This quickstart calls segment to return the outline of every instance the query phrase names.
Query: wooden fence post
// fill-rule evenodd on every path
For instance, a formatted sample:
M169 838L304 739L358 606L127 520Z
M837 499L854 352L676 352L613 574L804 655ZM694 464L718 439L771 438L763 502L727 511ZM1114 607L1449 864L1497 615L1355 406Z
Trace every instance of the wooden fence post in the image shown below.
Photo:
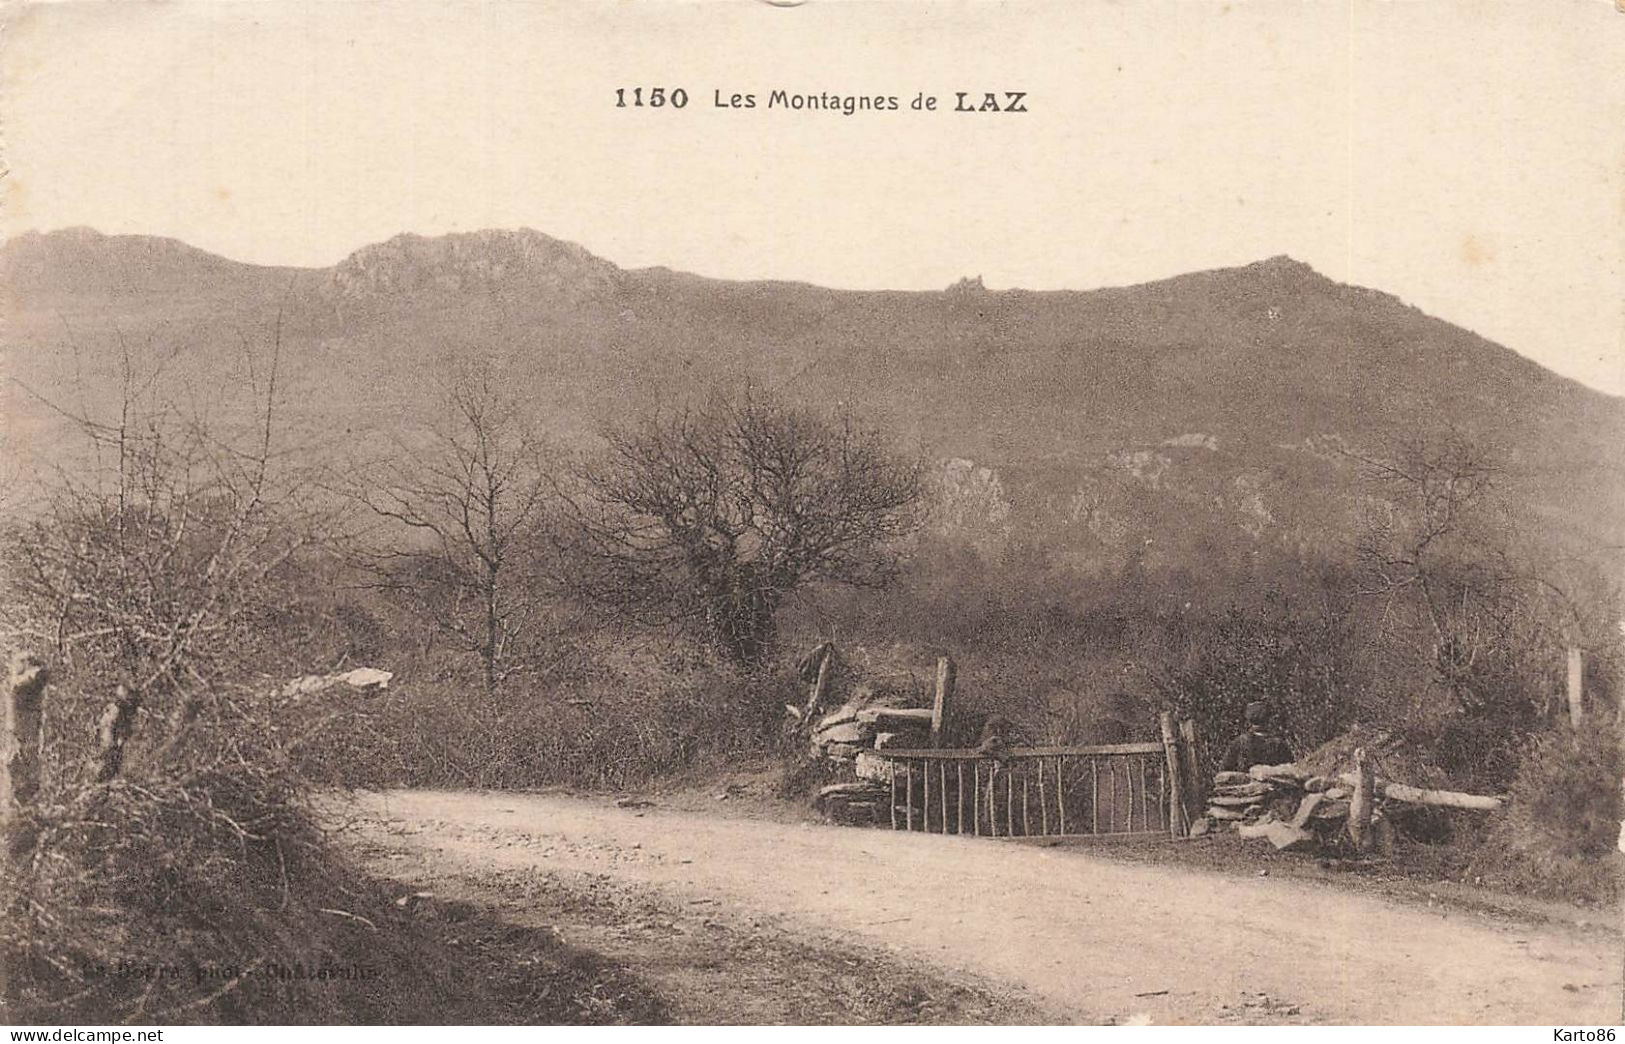
M932 748L941 748L943 735L955 686L956 674L955 664L950 657L943 656L938 659L935 692L930 729L930 740Z
M1577 730L1581 727L1583 719L1583 659L1582 650L1577 646L1569 645L1566 652L1567 666L1567 700L1571 726Z
M1348 820L1348 830L1357 852L1364 852L1369 845L1372 815L1374 808L1374 770L1366 750L1362 747L1355 750L1355 783Z
M1180 762L1181 758L1172 712L1162 711L1158 718L1169 781L1168 791L1169 795L1168 825L1171 836L1177 838L1186 836L1188 832L1188 821L1185 814L1185 801Z
M830 683L831 667L835 652L835 648L833 642L824 642L815 681L811 689L806 709L803 715L803 724L810 729L816 729L815 716L825 697Z
M106 704L100 719L98 731L99 741L98 764L96 775L96 782L107 782L115 778L121 769L125 743L133 732L136 713L141 703L141 694L121 683L116 687L114 699Z
M1201 813L1198 811L1206 807L1206 785L1209 778L1203 767L1201 745L1194 719L1186 718L1179 723L1181 763L1187 798L1186 809L1193 818Z
M10 662L2 719L0 719L0 827L8 826L23 806L32 802L38 792L42 735L43 694L48 680L48 670L37 657L25 652L15 655ZM13 837L14 847L26 847L26 839Z

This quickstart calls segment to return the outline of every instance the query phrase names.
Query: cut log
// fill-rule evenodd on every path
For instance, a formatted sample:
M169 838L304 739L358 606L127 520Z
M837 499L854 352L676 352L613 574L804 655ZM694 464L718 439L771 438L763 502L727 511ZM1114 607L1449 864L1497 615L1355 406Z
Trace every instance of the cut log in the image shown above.
M868 782L861 782L846 782L831 784L820 789L818 793L819 799L825 799L833 795L862 795L871 797L875 800L883 800L887 789Z
M1229 808L1209 806L1206 813L1211 819L1230 821L1240 821L1246 818L1245 813Z
M818 722L816 728L820 730L842 724L857 721L861 708L855 703L849 702L823 716Z
M1306 826L1316 808L1326 800L1325 795L1321 793L1312 792L1305 795L1300 802L1296 813L1291 821L1292 826L1300 829Z
M1255 765L1250 767L1247 774L1252 780L1267 781L1284 781L1301 786L1311 775L1292 763L1278 765Z
M1252 781L1245 784L1229 784L1216 786L1214 791L1215 795L1231 797L1259 797L1271 794L1275 789L1271 784L1260 781Z
M1211 831L1213 824L1213 820L1207 816L1200 816L1193 822L1188 836L1192 838L1203 836Z
M1244 824L1238 827L1237 832L1242 837L1252 839L1266 839L1278 850L1311 846L1316 842L1313 834L1289 823L1272 820L1254 824Z
M900 730L912 727L925 729L928 734L932 721L933 711L929 708L913 708L869 707L857 712L856 717L857 721L872 725L881 730Z
M1209 806L1245 807L1262 804L1262 798L1258 796L1226 796L1217 794L1209 798Z
M855 721L851 721L819 729L814 738L815 743L823 745L836 743L865 744L874 736L874 727Z
M823 746L823 754L826 758L842 760L850 760L855 758L858 753L866 749L855 744L841 743L830 743Z
M907 731L885 731L876 733L873 746L877 750L893 749L908 750L923 749L928 741L925 732L917 730Z
M1253 781L1253 777L1246 772L1220 771L1213 776L1215 785L1244 784Z
M1309 792L1323 792L1330 788L1334 782L1330 777L1319 775L1311 777L1304 782L1304 789Z
M1386 780L1377 780L1375 784L1376 793L1388 799L1407 803L1481 811L1497 811L1504 807L1505 800L1500 797L1420 788ZM1338 778L1352 787L1357 783L1356 773L1345 773Z

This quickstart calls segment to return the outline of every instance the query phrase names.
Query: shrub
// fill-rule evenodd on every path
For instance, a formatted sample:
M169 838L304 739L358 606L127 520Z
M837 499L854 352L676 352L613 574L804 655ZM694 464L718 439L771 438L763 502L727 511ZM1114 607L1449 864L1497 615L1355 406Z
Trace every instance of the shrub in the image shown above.
M1473 870L1491 882L1549 897L1613 902L1618 895L1622 855L1615 850L1622 816L1620 788L1621 758L1613 727L1574 732L1566 728L1554 729L1532 740L1526 747L1509 791L1510 805L1493 819L1473 860Z
M306 772L318 781L353 786L411 786L516 789L566 785L613 788L635 786L721 758L770 752L781 738L784 704L798 702L799 690L789 672L753 676L718 667L662 671L650 663L640 678L616 672L547 690L511 685L500 702L489 701L479 686L401 677L390 692L347 710L312 716L297 755Z

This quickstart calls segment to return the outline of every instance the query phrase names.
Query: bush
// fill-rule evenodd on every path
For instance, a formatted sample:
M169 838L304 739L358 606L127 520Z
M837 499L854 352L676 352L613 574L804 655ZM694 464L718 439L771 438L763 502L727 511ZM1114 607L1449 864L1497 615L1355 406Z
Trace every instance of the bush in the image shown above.
M773 751L781 738L785 703L799 703L799 690L789 672L754 676L716 667L663 672L651 664L641 679L616 673L545 691L512 684L495 703L478 686L400 677L394 689L350 710L314 715L297 754L304 769L317 782L366 787L400 786L516 789L566 785L611 788L635 786L718 759Z
M1623 857L1616 849L1622 814L1620 788L1621 758L1613 727L1576 732L1564 727L1545 733L1528 743L1509 791L1509 806L1492 820L1472 861L1472 870L1492 883L1546 897L1611 903L1617 900Z
M462 1024L660 1022L658 1002L618 971L562 946L548 930L504 925L428 901L404 905L333 852L284 780L211 774L180 783L90 785L34 810L23 827L39 837L38 857L0 870L0 964L10 972L0 1007L10 1023L265 1024Z

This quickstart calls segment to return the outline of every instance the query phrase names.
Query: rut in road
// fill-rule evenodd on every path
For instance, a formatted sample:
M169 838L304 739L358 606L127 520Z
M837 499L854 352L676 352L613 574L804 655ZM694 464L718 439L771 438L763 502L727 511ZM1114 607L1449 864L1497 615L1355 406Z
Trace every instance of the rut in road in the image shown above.
M1507 924L1462 911L1429 909L1311 884L1105 860L1073 847L1045 848L975 839L713 817L651 809L641 815L591 798L396 790L360 797L353 813L394 824L425 858L468 868L538 867L593 872L685 897L712 897L731 912L773 917L807 938L858 939L946 969L1020 986L1061 1017L1082 1022L1212 1023L1277 1019L1339 1024L1607 1024L1618 1016L1621 993L1620 937L1566 926Z

